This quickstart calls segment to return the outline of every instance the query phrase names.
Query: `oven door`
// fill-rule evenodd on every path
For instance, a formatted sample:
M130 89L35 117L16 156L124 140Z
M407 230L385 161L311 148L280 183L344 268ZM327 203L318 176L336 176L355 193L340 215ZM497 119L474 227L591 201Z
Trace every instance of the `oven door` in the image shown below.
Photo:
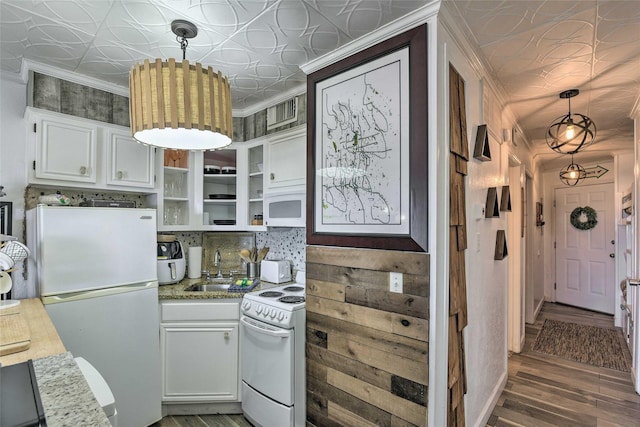
M243 315L240 320L241 362L242 379L247 384L264 395L284 405L291 406L294 402L294 331L290 329L283 329Z

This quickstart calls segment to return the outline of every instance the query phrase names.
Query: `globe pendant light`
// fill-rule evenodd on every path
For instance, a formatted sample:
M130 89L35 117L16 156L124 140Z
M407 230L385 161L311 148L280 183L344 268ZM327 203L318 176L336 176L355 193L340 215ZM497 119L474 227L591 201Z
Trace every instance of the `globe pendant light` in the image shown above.
M565 185L570 186L575 186L579 183L583 181L587 176L585 168L580 165L574 163L572 153L571 158L571 164L566 167L566 168L561 170L559 174L560 179Z
M171 23L171 28L181 46L183 53L183 59L181 63L171 59L164 61L157 59L152 64L148 59L142 64L137 63L130 71L130 119L132 135L137 141L162 148L189 150L212 150L222 148L230 144L233 132L230 84L220 72L215 73L211 67L205 68L199 63L191 64L186 59L186 50L188 39L197 36L197 27L188 21L176 20Z
M548 146L556 152L563 154L573 154L593 143L596 135L596 127L593 121L587 116L577 113L571 114L571 98L579 94L578 88L560 92L559 97L562 99L568 99L569 106L569 110L568 114L557 118L548 128L546 134L546 141Z

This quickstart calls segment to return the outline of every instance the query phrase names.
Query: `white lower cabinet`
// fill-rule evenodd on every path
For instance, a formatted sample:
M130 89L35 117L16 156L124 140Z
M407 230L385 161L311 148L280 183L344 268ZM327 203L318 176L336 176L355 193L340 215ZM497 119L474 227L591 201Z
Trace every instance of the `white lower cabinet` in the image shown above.
M239 343L239 300L197 300L197 302L183 301L161 301L161 331L160 340L162 356L162 398L164 403L199 403L236 402L240 400Z

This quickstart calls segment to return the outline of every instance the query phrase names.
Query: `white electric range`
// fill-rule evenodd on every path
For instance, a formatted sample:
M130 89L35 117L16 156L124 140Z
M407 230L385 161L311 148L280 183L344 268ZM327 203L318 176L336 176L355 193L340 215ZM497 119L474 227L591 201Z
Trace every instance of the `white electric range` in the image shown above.
M273 427L304 426L306 421L305 358L305 272L298 272L295 283L252 292L245 294L241 306L240 333L242 385L242 407L245 417L257 427Z

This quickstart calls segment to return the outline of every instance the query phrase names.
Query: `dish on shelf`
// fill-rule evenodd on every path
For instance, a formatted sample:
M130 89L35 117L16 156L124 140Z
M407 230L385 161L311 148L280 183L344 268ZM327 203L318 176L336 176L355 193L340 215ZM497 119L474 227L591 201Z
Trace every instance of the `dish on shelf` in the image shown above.
M259 172L262 172L263 170L263 163L261 162L259 163L256 164L256 165Z
M225 200L236 199L236 195L234 194L210 194L208 195L209 199L218 200Z
M221 168L221 173L224 174L236 174L236 167L229 166L225 166Z
M237 221L233 220L227 220L219 219L217 220L213 220L213 224L218 225L235 225Z
M210 165L205 165L204 168L204 173L207 174L220 174L221 172L221 168L220 166Z

